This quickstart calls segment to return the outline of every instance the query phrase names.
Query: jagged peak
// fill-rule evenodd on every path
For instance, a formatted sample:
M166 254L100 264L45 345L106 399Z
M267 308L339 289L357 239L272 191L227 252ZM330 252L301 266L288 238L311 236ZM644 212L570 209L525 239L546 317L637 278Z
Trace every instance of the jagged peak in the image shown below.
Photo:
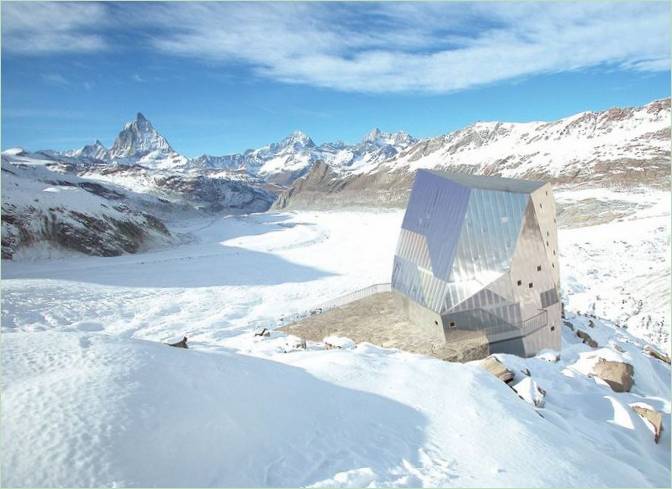
M382 134L381 130L378 128L374 128L368 132L363 139L364 142L374 142L380 138Z
M147 120L144 115L140 112L138 112L136 116L136 120L139 121L145 121Z
M283 146L293 145L298 143L303 146L307 146L311 147L315 145L311 138L305 133L299 130L295 130L288 136L281 141L280 145Z

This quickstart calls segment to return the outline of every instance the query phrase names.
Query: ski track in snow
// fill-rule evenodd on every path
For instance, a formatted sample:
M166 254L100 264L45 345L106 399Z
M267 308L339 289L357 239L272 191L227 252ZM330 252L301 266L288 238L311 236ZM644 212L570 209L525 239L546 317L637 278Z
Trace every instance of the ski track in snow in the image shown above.
M289 317L353 290L389 280L402 211L295 212L170 223L173 231L195 233L196 241L175 248L112 258L82 257L2 263L2 440L2 483L6 486L315 486L332 487L401 486L666 486L670 477L670 368L642 354L643 338L665 346L669 338L669 201L662 202L621 222L560 231L562 279L569 310L595 313L595 328L588 328L587 318L569 313L574 324L588 330L602 349L591 350L563 327L563 352L559 363L499 355L521 380L524 367L547 393L545 408L536 410L516 396L515 392L473 364L454 364L368 344L332 351L311 343L307 351L288 352L288 337L274 331L268 339L252 336L254 328L279 326L281 317ZM619 395L587 375L599 352L626 360L635 366L635 388ZM647 426L628 406L642 401L663 412L665 430L658 446ZM175 341L188 335L191 351L168 348L156 342ZM650 314L664 323L656 332L646 320ZM612 322L628 325L628 330L615 327Z

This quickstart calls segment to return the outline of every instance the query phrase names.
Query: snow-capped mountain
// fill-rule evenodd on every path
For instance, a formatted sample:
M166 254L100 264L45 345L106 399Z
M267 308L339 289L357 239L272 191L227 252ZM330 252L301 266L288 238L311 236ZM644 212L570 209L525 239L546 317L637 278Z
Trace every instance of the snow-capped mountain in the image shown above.
M68 151L63 154L66 156L76 158L89 158L102 161L110 160L110 152L98 139L94 144L86 145L80 149Z
M219 168L244 169L253 174L261 176L271 182L282 184L289 184L309 171L318 162L325 162L334 168L349 171L391 159L417 141L405 132L386 133L374 128L359 144L347 145L343 142L327 143L317 146L308 135L300 131L296 131L277 143L273 143L254 150L248 150L244 153L221 156L203 155L191 161L192 166L203 168Z
M138 113L135 120L127 123L117 137L109 152L109 159L118 164L138 164L152 168L173 168L185 165L189 161L186 157L175 152L168 142L152 125L150 121L146 119L142 113Z
M489 175L548 180L557 185L585 185L595 187L628 187L639 186L668 187L670 174L670 98L651 102L645 106L621 109L617 108L599 112L585 112L551 122L508 123L498 122L480 122L448 134L415 142L396 154L386 157L384 153L369 164L349 166L338 161L324 159L326 166L316 166L280 197L277 206L331 207L347 201L351 205L403 205L413 180L412 175L420 167ZM368 140L380 141L380 135L373 132L362 144L366 145Z

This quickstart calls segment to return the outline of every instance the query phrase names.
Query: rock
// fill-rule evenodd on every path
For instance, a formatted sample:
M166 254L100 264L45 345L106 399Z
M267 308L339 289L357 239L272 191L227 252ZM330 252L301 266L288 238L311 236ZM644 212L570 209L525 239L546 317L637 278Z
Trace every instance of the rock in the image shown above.
M490 356L479 362L480 366L504 382L507 383L511 382L514 378L514 373L506 368L495 356Z
M175 343L169 343L168 345L172 347L174 347L188 349L187 342L188 341L186 335L183 339Z
M593 348L597 348L598 346L597 342L591 338L589 334L584 331L580 330L577 330L576 333L577 337L581 338L583 343Z
M259 328L254 331L254 336L257 337L257 336L262 337L266 337L270 336L270 331L266 328Z
M522 399L536 407L540 408L544 406L546 391L540 387L538 385L531 377L526 377L515 385L512 387Z
M325 344L326 349L350 349L354 347L355 343L351 339L337 336L329 336L323 339L323 343Z
M528 368L523 368L521 371L524 375L529 377L531 374Z
M299 350L306 350L307 347L305 338L296 337L298 336L289 335L287 338L284 351L286 353Z
M592 328L596 327L595 326L595 325L592 319L591 318L588 322L588 326Z
M534 357L539 359L554 363L559 361L561 355L557 351L550 349L543 349Z
M629 392L633 384L633 379L634 369L632 365L623 362L613 361L609 361L599 357L598 361L593 368L592 373L604 381L616 392Z
M652 357L653 357L666 363L669 365L671 362L671 360L669 356L659 352L651 346L650 345L646 345L643 351Z
M574 327L572 323L566 320L563 320L563 325L567 327L573 331L574 331Z
M621 353L624 353L625 351L621 346L616 343L613 343L612 346L614 349L615 350Z
M655 410L650 408L639 405L633 405L632 407L635 412L646 421L650 424L653 429L655 443L659 443L660 436L663 429L662 418L662 414Z

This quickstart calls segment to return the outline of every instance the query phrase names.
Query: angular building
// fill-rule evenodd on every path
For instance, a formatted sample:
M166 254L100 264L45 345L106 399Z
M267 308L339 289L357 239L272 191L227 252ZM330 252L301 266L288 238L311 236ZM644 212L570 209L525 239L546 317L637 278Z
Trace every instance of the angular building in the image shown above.
M484 331L492 352L511 353L522 356L531 356L544 348L560 349L561 304L559 298L559 273L555 205L550 183L418 170L403 222L393 265L392 289L402 295L405 309L412 322L424 328L442 328L448 342L452 330Z

